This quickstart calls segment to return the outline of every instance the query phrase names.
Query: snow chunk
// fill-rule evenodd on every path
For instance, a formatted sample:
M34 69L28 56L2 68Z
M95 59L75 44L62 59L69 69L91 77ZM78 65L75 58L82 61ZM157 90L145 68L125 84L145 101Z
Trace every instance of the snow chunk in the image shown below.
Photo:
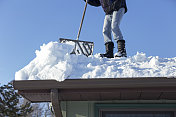
M67 71L72 71L72 65L71 67L65 58L68 58L69 54L73 50L74 46L75 45L69 44L63 44L56 42L51 42L46 45L47 44L42 44L44 45L40 47L40 50L36 50L36 58L32 61L25 67L21 70L15 73L15 80L31 80L50 79L55 79L59 81L61 81L65 79L65 77L68 77L69 75ZM69 61L71 62L70 59Z
M149 63L150 65L154 67L159 65L159 57L157 55L156 57L152 57L152 58Z
M172 77L176 76L176 57L174 58L160 58L157 56L152 57L154 56L147 57L145 53L139 52L135 55L131 57L123 58L116 58L110 59L106 58L102 58L97 54L87 57L83 55L76 55L70 54L72 51L74 47L74 43L69 43L65 44L56 42L49 42L48 44L44 44L40 48L40 50L36 50L36 58L34 58L27 66L15 73L15 80L39 80L54 79L58 81L62 81L66 79L83 78L83 79L92 78L117 78L122 77L120 78L133 77Z

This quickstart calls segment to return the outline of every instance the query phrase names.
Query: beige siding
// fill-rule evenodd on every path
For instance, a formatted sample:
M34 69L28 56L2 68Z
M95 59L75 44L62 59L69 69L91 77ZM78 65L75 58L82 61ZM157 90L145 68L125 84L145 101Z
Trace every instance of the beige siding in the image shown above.
M79 101L74 102L74 101L72 102L68 101L66 102L62 102L61 107L62 105L62 109L63 117L93 117L93 104L94 106L93 102Z

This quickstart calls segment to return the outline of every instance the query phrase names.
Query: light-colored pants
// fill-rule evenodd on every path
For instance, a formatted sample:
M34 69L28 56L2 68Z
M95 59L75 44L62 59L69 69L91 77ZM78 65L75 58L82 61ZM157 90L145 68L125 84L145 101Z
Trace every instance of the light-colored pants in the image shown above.
M123 40L123 36L119 27L120 25L121 20L125 12L125 9L123 8L119 9L118 11L114 11L112 14L108 15L105 16L103 30L104 41L105 43L110 42L112 42L111 32L112 32L114 39L117 43L118 40Z

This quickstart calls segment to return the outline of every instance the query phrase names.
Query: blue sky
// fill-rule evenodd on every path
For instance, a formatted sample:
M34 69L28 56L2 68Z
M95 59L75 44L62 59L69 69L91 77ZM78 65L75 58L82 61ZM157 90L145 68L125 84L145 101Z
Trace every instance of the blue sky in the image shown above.
M38 50L43 43L47 43L51 41L56 41L60 38L76 39L77 34L79 27L85 3L81 0L68 0L70 1L60 0L0 0L0 83L5 84L10 81L14 80L15 72L19 70L28 64L31 60L35 58L35 50ZM147 56L158 56L162 58L167 58L176 57L175 51L176 49L175 43L176 43L176 0L127 0L128 12L124 16L121 25L121 29L123 34L126 41L126 45L127 51L128 56L133 56L137 51L146 53ZM93 41L95 45L94 49L94 53L104 53L105 51L104 43L102 33L102 28L104 20L105 15L101 7L93 7L89 5L86 14L80 38L80 40Z

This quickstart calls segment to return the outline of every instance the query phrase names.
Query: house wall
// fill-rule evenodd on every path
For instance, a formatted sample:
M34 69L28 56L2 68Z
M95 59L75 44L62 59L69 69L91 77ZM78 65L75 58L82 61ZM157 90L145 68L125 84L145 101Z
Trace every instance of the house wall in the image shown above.
M176 105L176 102L174 101L151 101L153 100L149 101L144 101L144 100L142 101L67 101L61 102L61 105L63 117L95 117L95 104L107 104L105 103L110 104L171 104L175 103Z
M63 116L64 117L94 117L94 103L96 102L81 101L68 101L66 102L62 102L61 105Z

